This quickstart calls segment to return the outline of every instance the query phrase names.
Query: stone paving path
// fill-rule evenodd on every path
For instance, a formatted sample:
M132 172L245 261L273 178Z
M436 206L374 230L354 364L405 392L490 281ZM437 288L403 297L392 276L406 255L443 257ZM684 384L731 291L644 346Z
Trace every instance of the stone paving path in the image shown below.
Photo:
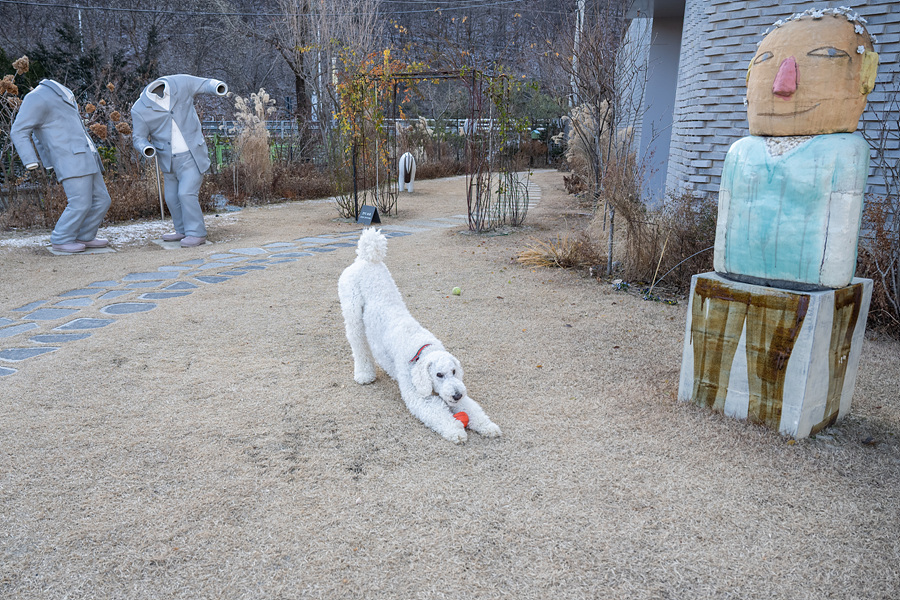
M10 310L0 308L0 378L15 374L25 362L38 356L63 349L70 343L88 339L93 330L113 325L118 317L152 311L168 299L187 296L202 286L225 284L233 278L301 260L309 260L319 254L356 246L360 230L349 232L326 234L301 238L288 242L272 242L259 247L237 248L226 251L212 250L209 256L160 267L156 271L129 273L117 280L96 281L50 298L40 299ZM467 215L452 216L379 226L388 238L403 236L434 229L466 226ZM106 318L90 318L77 316L81 308L99 306L99 310ZM529 180L529 207L536 205L540 199L540 188Z

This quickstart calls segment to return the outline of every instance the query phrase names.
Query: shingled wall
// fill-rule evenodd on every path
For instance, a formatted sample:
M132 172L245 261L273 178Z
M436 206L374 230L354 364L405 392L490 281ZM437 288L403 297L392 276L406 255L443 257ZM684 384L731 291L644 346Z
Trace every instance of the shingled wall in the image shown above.
M900 92L900 3L895 0L843 1L836 4L769 0L686 0L685 15L666 186L670 192L689 191L698 196L718 193L722 165L727 150L734 141L749 134L744 104L746 70L764 31L776 21L809 8L848 6L868 21L867 28L877 38L876 51L880 53L881 63L875 88L859 128L870 137L877 136L882 127L878 117L890 108L887 122L890 127L887 160L900 161L900 131L897 96ZM873 154L868 193L885 194L885 181ZM888 102L893 93L894 102Z

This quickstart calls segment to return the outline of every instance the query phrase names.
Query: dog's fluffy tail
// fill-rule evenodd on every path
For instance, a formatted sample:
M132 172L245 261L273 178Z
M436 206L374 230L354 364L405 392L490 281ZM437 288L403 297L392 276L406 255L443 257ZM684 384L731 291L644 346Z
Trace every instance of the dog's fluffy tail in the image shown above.
M364 230L359 239L357 250L357 255L360 259L374 263L378 263L383 262L387 251L387 239L380 231L373 228L369 228Z

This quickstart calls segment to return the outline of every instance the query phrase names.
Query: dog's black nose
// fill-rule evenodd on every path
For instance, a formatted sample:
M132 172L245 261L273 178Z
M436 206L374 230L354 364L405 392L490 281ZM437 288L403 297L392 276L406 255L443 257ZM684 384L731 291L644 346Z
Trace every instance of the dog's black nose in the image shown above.
M455 401L459 401L462 398L463 394L459 392L457 392L452 396Z

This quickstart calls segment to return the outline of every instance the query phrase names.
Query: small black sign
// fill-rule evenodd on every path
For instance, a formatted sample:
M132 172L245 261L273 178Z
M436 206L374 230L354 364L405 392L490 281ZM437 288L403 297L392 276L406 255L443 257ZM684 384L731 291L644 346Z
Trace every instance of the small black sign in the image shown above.
M374 223L381 223L381 221L376 207L367 205L363 205L360 210L359 216L357 222L359 224L364 224L368 225Z

